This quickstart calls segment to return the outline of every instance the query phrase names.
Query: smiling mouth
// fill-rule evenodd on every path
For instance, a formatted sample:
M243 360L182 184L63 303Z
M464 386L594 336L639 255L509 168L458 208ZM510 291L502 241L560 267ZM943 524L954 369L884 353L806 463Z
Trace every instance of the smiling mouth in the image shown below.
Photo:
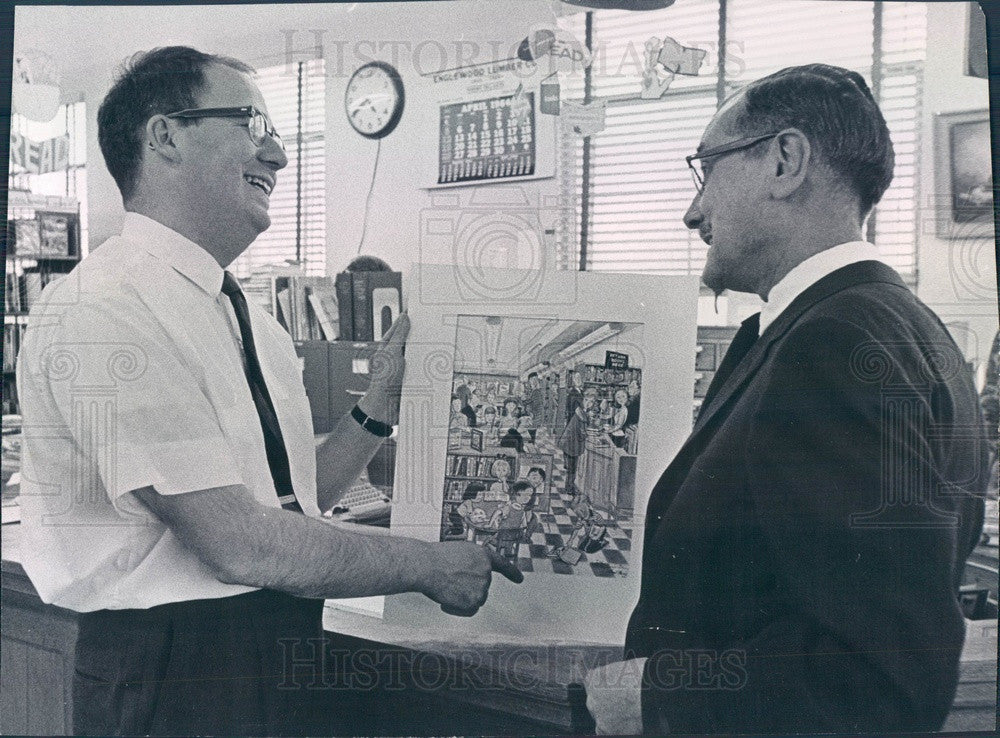
M245 175L244 178L249 184L256 187L265 193L265 195L270 195L273 188L273 185L265 179L252 175Z

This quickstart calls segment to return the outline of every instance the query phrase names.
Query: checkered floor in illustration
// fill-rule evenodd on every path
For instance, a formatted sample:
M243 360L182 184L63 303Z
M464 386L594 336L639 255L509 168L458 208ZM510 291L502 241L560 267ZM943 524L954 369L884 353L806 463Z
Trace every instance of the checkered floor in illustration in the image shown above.
M537 532L532 535L530 544L520 544L518 566L522 572L531 573L538 572L603 577L626 576L628 572L633 532L631 520L608 522L606 537L609 543L597 553L583 554L574 566L547 554L559 547L564 546L580 520L571 507L572 497L566 490L566 471L562 452L557 446L551 434L541 428L536 434L535 452L553 454L553 469L549 512L537 513L545 532Z

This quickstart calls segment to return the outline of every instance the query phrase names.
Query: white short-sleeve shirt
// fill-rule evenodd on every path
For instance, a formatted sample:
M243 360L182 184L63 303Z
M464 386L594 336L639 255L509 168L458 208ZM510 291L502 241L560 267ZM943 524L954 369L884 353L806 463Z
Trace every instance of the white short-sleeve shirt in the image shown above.
M134 213L126 213L122 233L99 246L68 275L48 285L31 312L16 370L24 424L21 492L22 564L44 602L75 610L146 608L169 602L224 597L253 590L244 586L223 584L130 492L150 485L165 496L241 483L263 505L279 507L267 461L262 430L244 373L238 325L228 297L221 293L223 269L205 250L160 223ZM249 302L255 344L288 452L293 488L306 515L318 516L312 422L297 357L290 337L265 310Z

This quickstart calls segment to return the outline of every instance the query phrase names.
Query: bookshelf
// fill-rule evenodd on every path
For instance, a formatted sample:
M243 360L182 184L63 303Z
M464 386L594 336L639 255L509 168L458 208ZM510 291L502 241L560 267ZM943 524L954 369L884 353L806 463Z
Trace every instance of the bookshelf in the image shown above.
M16 357L20 347L30 310L47 284L71 271L81 259L81 229L79 204L75 198L40 195L21 189L10 189L8 199L4 302L2 408L3 414L20 414L14 373Z

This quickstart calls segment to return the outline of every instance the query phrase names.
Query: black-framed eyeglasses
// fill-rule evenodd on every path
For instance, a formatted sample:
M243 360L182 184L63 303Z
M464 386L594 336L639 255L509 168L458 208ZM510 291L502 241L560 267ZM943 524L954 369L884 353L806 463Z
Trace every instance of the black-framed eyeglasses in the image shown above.
M698 194L702 192L705 179L703 173L694 165L694 161L720 156L749 148L759 143L777 137L782 132L775 132L767 134L735 140L731 142L707 149L685 158L692 175Z
M262 146L268 136L272 138L283 151L285 147L280 136L264 114L254 106L236 107L194 108L182 110L167 114L167 118L193 119L214 117L229 118L237 118L244 117L248 119L246 126L252 141L256 146Z

